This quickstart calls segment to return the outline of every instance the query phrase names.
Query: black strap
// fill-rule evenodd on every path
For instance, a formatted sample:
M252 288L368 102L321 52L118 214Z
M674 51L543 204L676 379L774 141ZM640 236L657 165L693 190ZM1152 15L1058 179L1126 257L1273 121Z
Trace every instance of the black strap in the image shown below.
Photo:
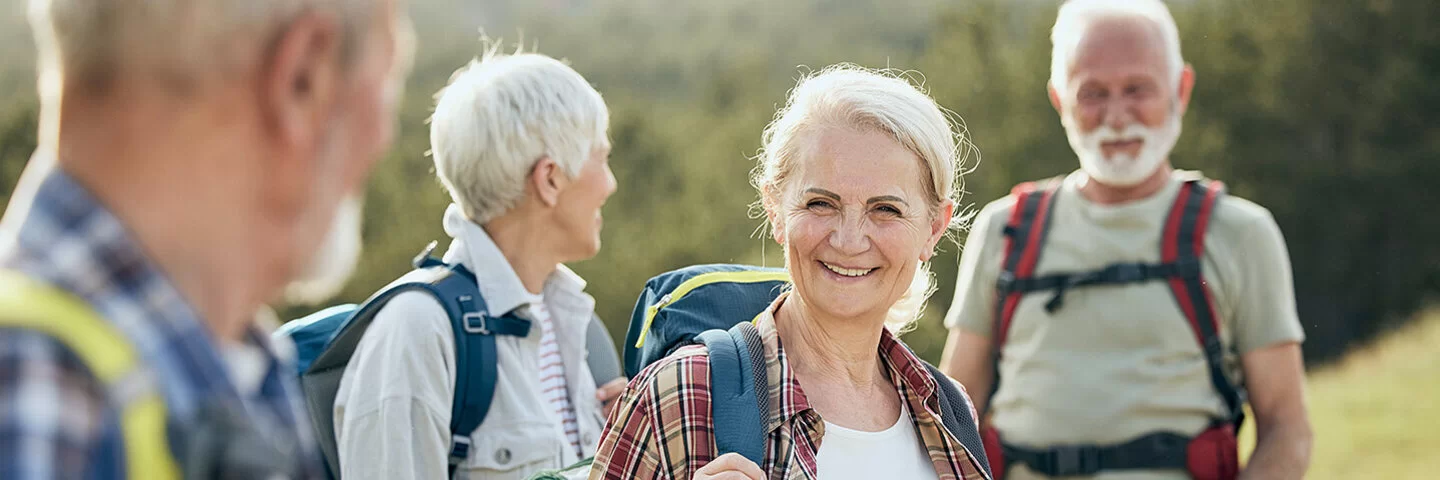
M1019 447L1007 444L1002 446L1006 462L1023 463L1035 472L1054 477L1093 475L1103 470L1154 469L1186 469L1188 437L1174 433L1165 432L1146 435L1125 443L1106 447L1084 446L1066 446L1037 450Z
M937 393L941 410L941 419L944 426L964 447L981 466L986 479L992 479L993 475L975 419L971 412L971 405L950 378L929 363L921 360L938 386Z
M1193 311L1193 316L1189 319L1198 331L1200 344L1205 356L1207 367L1212 385L1222 397L1227 407L1229 415L1227 419L1238 431L1244 422L1243 395L1225 373L1223 363L1223 346L1216 328L1217 323L1203 278L1199 274L1183 278L1183 292L1187 299L1181 299L1182 292L1178 289L1171 289L1183 306L1187 300ZM1178 255L1177 262L1192 263L1198 267L1202 251L1197 251L1197 245L1202 245L1204 232L1200 223L1201 216L1214 208L1215 198L1207 205L1210 185L1194 179L1186 184L1177 202L1185 202L1179 213L1178 233L1172 236L1176 244L1171 246Z
M1047 312L1053 313L1062 307L1065 294L1071 289L1088 286L1139 283L1155 279L1176 278L1199 278L1200 272L1199 261L1192 258L1181 258L1180 261L1160 264L1136 263L1126 263L1114 264L1095 271L1074 273L1059 273L1036 277L1020 278L1011 277L1003 278L996 284L999 291L1006 294L1015 292L1026 293L1054 290L1054 296L1045 304Z
M1015 282L1023 259L1030 249L1034 248L1034 265L1038 265L1050 228L1052 215L1062 181L1058 179L1053 179L1042 185L1038 183L1023 184L1016 188L1018 216L1004 227L1003 234L1009 238L1002 265L1002 269L997 278L997 286ZM999 291L997 295L992 332L993 343L991 356L992 380L981 415L985 415L992 407L991 401L999 389L1001 381L999 369L1000 355L1010 328L1013 312L1006 307L1012 292ZM1035 227L1040 229L1035 242L1031 245L1030 238Z

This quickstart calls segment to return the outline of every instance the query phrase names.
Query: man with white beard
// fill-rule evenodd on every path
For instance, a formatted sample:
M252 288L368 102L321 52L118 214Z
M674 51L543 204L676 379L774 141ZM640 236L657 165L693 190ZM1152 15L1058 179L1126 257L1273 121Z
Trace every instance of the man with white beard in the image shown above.
M1194 83L1194 72L1182 59L1176 26L1164 4L1154 0L1071 0L1061 7L1052 34L1054 47L1048 92L1081 167L1068 175L1022 185L980 211L963 251L954 300L945 322L951 331L940 366L972 392L983 419L986 452L997 476L1017 479L1086 476L1092 478L1302 478L1308 464L1312 437L1305 406L1303 362L1299 345L1305 336L1296 312L1289 260L1282 234L1267 209L1224 192L1223 185L1198 173L1174 170L1169 160ZM1236 429L1243 425L1247 394L1258 442L1243 472L1237 459Z

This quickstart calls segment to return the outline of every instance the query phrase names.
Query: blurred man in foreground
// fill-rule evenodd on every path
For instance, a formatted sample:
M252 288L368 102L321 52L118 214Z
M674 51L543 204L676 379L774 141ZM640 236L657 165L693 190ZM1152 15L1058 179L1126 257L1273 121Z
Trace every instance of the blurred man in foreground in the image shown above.
M993 392L993 396L976 395L981 412L987 412L987 452L997 474L1008 472L1009 479L1094 475L1098 478L1301 478L1308 464L1312 437L1305 406L1300 345L1304 335L1296 313L1289 260L1281 232L1266 208L1225 193L1221 183L1175 169L1168 163L1194 83L1194 72L1182 60L1176 27L1166 7L1157 0L1072 0L1061 7L1053 32L1054 51L1049 93L1081 165L1078 171L1046 181L1023 184L983 209L964 249L953 307L945 320L952 330L941 365L972 392ZM1242 423L1247 390L1259 443L1242 475L1239 471L1234 430Z
M348 273L359 228L359 200L368 171L391 143L395 108L410 53L409 24L396 0L279 0L235 1L31 0L30 15L38 46L42 110L39 144L0 227L0 479L105 478L312 478L320 472L296 388L277 372L285 368L254 321L256 312L298 278L301 291L320 293L314 282L333 284Z
M464 301L448 307L448 297L415 290L398 293L379 307L344 370L334 401L335 438L341 477L348 479L523 479L540 470L567 467L595 453L604 417L601 404L611 402L626 385L622 377L598 388L586 362L586 335L596 306L582 279L563 264L596 256L600 248L601 208L618 186L609 166L608 108L600 95L580 74L556 59L533 53L500 54L496 47L455 74L439 96L431 122L431 145L437 174L454 201L440 220L452 240L442 262L467 275ZM419 281L424 270L399 278L394 284ZM475 308L463 317L459 328L449 312Z

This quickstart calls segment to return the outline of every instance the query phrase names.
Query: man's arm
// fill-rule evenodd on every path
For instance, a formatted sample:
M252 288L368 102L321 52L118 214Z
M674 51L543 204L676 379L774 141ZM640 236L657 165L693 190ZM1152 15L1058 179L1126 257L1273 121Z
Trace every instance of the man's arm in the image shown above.
M0 478L21 480L58 479L124 478L117 451L99 451L106 425L116 420L109 416L103 388L78 357L56 341L42 334L24 331L0 329ZM117 469L101 472L94 471L95 462L107 458Z
M434 298L425 294L408 292L396 296L380 311L358 346L345 373L342 395L337 395L337 406L344 405L344 411L337 411L336 436L341 478L354 479L410 478L423 480L447 478L448 464L450 408L453 401L452 366L454 362L454 344L447 314Z
M1299 479L1303 477L1310 462L1313 434L1308 418L1305 393L1303 364L1299 344L1291 342L1258 349L1242 356L1242 361L1255 420L1257 439L1256 447L1241 478L1268 479Z
M968 331L961 327L951 328L942 356L940 370L960 382L967 392L979 392L970 396L976 411L985 412L993 378L993 373L991 354L991 342L987 338Z

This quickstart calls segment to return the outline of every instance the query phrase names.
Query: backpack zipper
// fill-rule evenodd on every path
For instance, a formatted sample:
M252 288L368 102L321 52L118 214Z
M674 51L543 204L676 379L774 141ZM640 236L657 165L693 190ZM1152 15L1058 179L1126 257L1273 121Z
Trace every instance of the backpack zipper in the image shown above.
M724 282L737 283L758 283L770 281L776 281L789 282L788 272L746 271L724 271L720 272L711 272L697 275L683 282L671 292L664 295L658 302L647 308L641 333L634 348L642 348L652 324L660 309L682 298L691 291L705 285Z

